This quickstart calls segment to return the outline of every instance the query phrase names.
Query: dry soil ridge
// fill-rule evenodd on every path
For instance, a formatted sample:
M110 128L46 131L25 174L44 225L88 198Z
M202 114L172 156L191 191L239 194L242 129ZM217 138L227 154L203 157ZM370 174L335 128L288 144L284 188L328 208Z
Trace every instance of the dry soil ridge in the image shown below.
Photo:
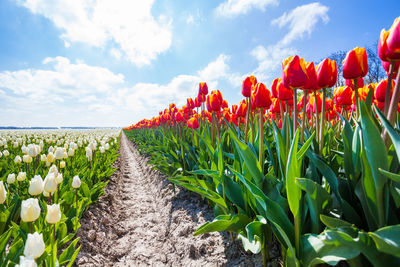
M214 233L193 237L194 230L208 220L212 220L213 216L212 212L205 202L196 195L182 189L176 188L176 194L173 193L172 186L158 171L153 170L146 164L147 159L139 154L131 141L122 133L120 141L120 156L115 163L116 171L112 176L105 191L105 195L84 214L81 222L82 226L78 233L82 247L75 264L79 266L257 266L262 263L259 255L246 254L237 240L233 245L226 233Z

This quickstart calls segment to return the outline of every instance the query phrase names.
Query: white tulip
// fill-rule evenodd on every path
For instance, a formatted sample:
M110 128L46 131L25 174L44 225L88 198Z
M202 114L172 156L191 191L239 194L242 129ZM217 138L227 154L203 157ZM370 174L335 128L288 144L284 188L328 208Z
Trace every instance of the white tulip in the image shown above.
M47 156L47 162L52 163L54 162L55 158L54 154L51 152L49 152Z
M58 173L57 177L56 175L56 180L57 184L61 184L63 180L63 176L62 173Z
M27 257L32 257L35 259L41 256L43 253L45 249L45 245L43 239L43 235L36 232L32 234L28 234L26 244L25 242L24 255Z
M26 172L19 172L17 178L18 181L24 181L26 178Z
M57 148L54 155L57 160L59 160L63 159L64 155L64 151L63 148L57 147Z
M34 259L30 256L26 257L24 256L20 256L20 259L19 264L16 265L16 267L37 267L37 265Z
M41 176L39 175L35 175L30 182L30 187L29 185L28 193L33 196L36 196L42 193L44 187L43 182L43 180Z
M5 150L2 152L5 157L8 157L10 154L8 150Z
M32 161L32 157L29 155L23 155L23 162L27 163L31 163Z
M41 154L40 160L42 161L40 162L44 162L47 161L47 156L45 154Z
M22 201L21 206L21 220L25 222L32 222L36 220L40 215L41 210L37 198L30 198L26 200L24 200Z
M8 184L13 184L15 181L15 173L10 173L12 174L8 174L7 181Z
M7 197L7 192L3 183L3 181L0 181L0 204L3 204L5 201Z
M61 217L60 205L58 204L55 204L51 205L47 205L47 210L46 221L51 224L55 224L60 221Z
M51 193L55 192L57 188L57 184L55 176L55 173L50 173L45 177L44 184L44 190L50 193Z
M14 160L15 163L18 164L22 162L22 158L18 155L17 155Z
M66 164L66 162L65 161L61 161L60 164L60 168L65 168Z
M79 175L78 177L77 175L73 177L72 186L72 187L76 189L80 187L81 185L81 181L79 177Z

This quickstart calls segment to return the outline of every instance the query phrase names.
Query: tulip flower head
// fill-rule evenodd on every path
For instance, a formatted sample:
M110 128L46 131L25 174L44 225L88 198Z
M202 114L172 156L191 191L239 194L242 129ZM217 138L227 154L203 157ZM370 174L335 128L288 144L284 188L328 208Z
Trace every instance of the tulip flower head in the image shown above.
M55 192L57 188L56 175L56 174L51 172L45 177L44 182L44 190L50 193L51 193Z
M26 172L19 172L17 178L18 181L24 181L26 178Z
M287 88L293 89L298 88L303 88L306 86L308 78L307 73L306 67L305 60L296 55L297 56L292 56L286 59L282 62L283 78L283 85Z
M268 109L272 103L271 97L271 93L270 92L263 83L257 83L255 86L251 96L252 103L252 107L259 108L266 108Z
M208 87L206 82L200 82L199 85L199 94L202 95L207 95L208 93Z
M21 215L21 220L25 222L32 222L36 220L40 215L41 210L39 204L38 199L36 198L30 198L26 200L24 200L22 201L21 206L21 212L20 217Z
M73 177L72 186L75 190L76 189L80 187L81 185L81 181L79 177L79 175L78 177L77 175Z
M55 204L51 205L47 205L47 209L46 220L49 224L55 224L60 221L61 217L60 205L58 204Z
M15 173L10 173L12 174L8 174L7 179L7 183L9 184L13 184L15 181L16 176Z
M252 88L256 83L257 85L257 80L255 76L252 75L245 78L242 83L242 95L245 97L249 97L251 96Z
M321 88L328 88L332 87L336 84L337 78L337 69L336 60L324 59L317 67L317 78L318 86Z
M30 257L20 256L20 259L19 264L16 265L16 267L37 267L37 265L34 259L32 258L34 257Z
M28 190L28 193L33 196L36 196L42 193L43 191L44 185L43 180L40 175L35 175L29 183L30 183Z
M368 65L366 49L364 48L357 47L348 52L343 62L343 77L346 79L356 79L364 77L368 72Z
M43 239L43 235L36 232L32 234L28 234L24 250L24 255L27 257L31 257L35 259L41 256L43 253L45 249L45 245Z
M3 204L5 201L7 197L7 192L3 183L3 181L0 181L0 204Z

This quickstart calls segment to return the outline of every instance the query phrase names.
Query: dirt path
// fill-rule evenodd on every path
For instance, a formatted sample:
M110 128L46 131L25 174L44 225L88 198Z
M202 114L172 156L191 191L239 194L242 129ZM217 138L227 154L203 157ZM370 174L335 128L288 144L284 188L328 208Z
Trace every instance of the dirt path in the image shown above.
M255 256L246 254L237 240L233 245L227 234L213 233L195 237L191 234L203 223L213 218L211 209L196 195L177 187L175 196L171 184L158 172L150 169L146 164L146 159L141 156L126 136L122 133L119 159L115 163L118 168L111 178L106 190L106 194L86 212L81 222L82 226L79 231L82 247L76 262L78 266L224 266L258 266L261 262L259 255Z

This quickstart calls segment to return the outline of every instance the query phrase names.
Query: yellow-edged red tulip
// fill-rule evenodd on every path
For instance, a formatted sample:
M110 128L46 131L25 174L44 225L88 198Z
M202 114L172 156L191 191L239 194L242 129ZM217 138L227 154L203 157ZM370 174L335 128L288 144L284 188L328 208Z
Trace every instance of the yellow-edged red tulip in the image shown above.
M345 58L343 62L343 77L346 79L356 79L364 77L368 72L368 65L366 49L364 48L356 47L347 53Z
M345 85L345 86L338 87L334 89L334 96L335 104L337 105L344 106L351 105L352 103L352 98L353 92L351 88L349 86Z
M242 87L242 95L245 97L249 97L251 96L252 88L256 83L257 85L257 80L255 76L252 75L247 77L243 80Z
M187 121L187 123L188 127L192 129L196 129L199 128L199 124L198 120L196 116L195 116L191 118Z
M200 82L199 85L199 94L203 95L207 95L208 93L208 87L206 82Z
M251 97L252 103L252 107L259 108L269 108L272 102L271 98L271 94L270 92L263 83L258 83L254 86L254 90L252 92Z
M317 76L317 71L315 67L313 62L307 62L306 65L307 77L308 75L307 83L304 88L304 89L309 90L316 91L314 90L319 90L320 87L319 86Z
M380 102L385 102L386 91L387 87L388 81L387 79L380 81L376 86L374 94L376 100ZM395 88L395 84L394 80L391 80L391 85L390 98L391 98L393 91L394 86Z
M327 58L328 59L324 59L321 63L317 65L317 71L316 69L317 75L317 82L319 87L322 88L328 88L332 87L336 84L337 78L337 67L336 62L335 60L331 60Z
M399 17L397 18L396 18L392 26L389 31L389 34L387 38L387 46L390 52L398 54L400 53L400 17Z
M287 88L293 89L298 88L304 88L304 87L307 83L308 78L306 68L305 60L296 55L297 56L292 56L286 59L282 62L282 66L283 74L282 72L283 80L283 85Z

